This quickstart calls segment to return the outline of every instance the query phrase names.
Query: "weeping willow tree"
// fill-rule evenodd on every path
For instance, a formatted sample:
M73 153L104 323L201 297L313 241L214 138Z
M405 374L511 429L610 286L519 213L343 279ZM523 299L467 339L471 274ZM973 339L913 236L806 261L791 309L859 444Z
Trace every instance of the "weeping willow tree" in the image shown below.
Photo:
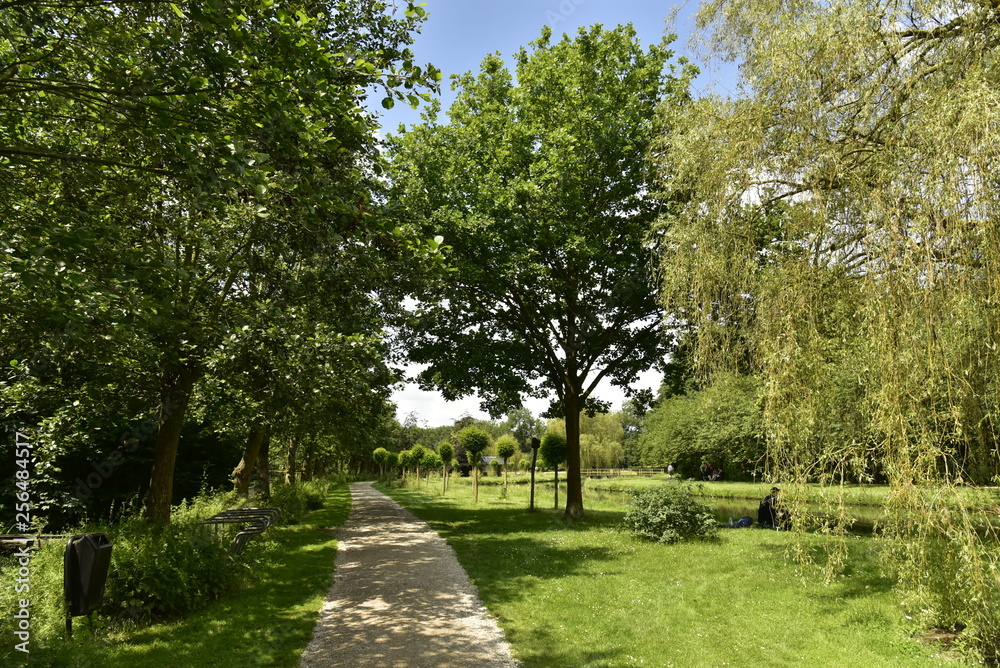
M760 375L770 475L790 483L824 482L836 497L838 485L852 481L887 481L891 487L882 533L903 594L915 617L928 626L963 629L972 643L987 652L1000 644L1000 586L997 543L984 517L997 502L975 505L969 488L997 483L1000 374L1000 173L1000 2L834 0L718 0L701 6L699 24L714 52L741 63L741 93L734 101L708 97L693 104L656 151L666 194L683 204L661 219L654 236L662 252L660 275L666 307L695 333L698 368L707 377L720 372ZM805 487L795 484L794 504L804 502Z

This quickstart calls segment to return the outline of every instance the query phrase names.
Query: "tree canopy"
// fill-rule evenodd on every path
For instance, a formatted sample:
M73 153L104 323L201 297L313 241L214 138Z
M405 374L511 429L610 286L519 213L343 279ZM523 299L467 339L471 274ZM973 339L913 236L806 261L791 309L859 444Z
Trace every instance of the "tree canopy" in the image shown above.
M1000 259L997 121L999 78L996 4L862 0L792 3L721 0L705 4L698 19L721 54L741 60L742 99L705 98L692 104L658 148L667 196L683 194L685 201L660 224L664 304L698 331L696 359L704 376L718 371L759 373L764 400L763 418L772 475L801 481L885 477L895 489L886 533L895 539L892 556L915 616L930 626L968 625L976 638L998 638L997 557L980 543L973 514L958 512L951 486L988 481L997 474L998 282Z
M168 521L180 438L195 412L220 431L244 429L251 433L235 481L241 490L268 425L284 428L287 436L300 427L278 417L312 418L346 410L344 427L356 420L373 429L385 411L390 373L381 334L407 280L436 255L436 245L414 237L378 202L380 159L373 118L362 106L371 89L402 100L436 88L440 73L414 64L407 47L425 12L412 3L394 14L384 2L327 1L174 3L143 0L58 0L44 3L0 3L0 171L0 275L5 286L0 334L5 369L0 379L5 429L36 429L43 461L39 480L56 473L67 448L116 448L115 437L132 420L155 417L155 431L137 453L152 465L145 508L153 521ZM227 399L243 404L245 411L225 411ZM335 440L341 446L352 438L346 428Z
M578 418L581 410L601 407L594 389L603 378L627 388L639 372L663 361L670 343L660 330L661 310L648 277L651 256L646 234L664 202L652 195L645 156L655 136L668 124L673 109L686 103L692 69L681 59L673 66L665 43L642 50L630 25L607 30L598 25L554 42L549 29L517 55L513 77L498 54L487 55L478 74L466 73L452 81L458 94L445 126L437 122L436 108L425 114L425 122L391 140L392 192L447 246L452 273L424 294L410 322L411 360L429 365L419 376L423 387L439 389L447 400L478 392L484 408L497 417L519 406L523 395L556 396L552 413L567 416L569 486L566 514L577 518L583 514Z

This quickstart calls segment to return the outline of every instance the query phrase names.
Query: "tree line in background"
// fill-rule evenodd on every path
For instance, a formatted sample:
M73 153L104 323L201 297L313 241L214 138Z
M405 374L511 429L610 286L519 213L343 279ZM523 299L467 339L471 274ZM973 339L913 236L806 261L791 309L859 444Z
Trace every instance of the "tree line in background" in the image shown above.
M465 473L470 471L477 459L468 455L459 435L466 429L474 426L487 436L487 445L479 454L486 457L496 457L507 462L514 468L526 467L531 458L531 439L543 437L547 433L555 433L565 437L566 431L565 420L561 418L542 419L534 417L528 409L520 408L513 411L503 420L478 420L466 415L450 425L432 427L422 426L416 413L407 414L402 422L395 425L396 435L391 444L378 445L390 453L401 453L419 446L425 450L435 450L441 442L453 445L455 466ZM592 417L582 416L580 423L582 468L619 468L631 465L638 464L635 450L630 451L630 436L627 425L639 423L628 407L622 411L596 414ZM396 466L404 466L403 462L396 462ZM634 433L631 442L635 442Z

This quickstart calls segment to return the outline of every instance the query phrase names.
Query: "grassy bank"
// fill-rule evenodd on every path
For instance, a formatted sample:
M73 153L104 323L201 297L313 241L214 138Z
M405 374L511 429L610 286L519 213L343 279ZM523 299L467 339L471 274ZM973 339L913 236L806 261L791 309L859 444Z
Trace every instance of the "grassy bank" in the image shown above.
M713 482L694 482L694 490L697 495L715 498L759 501L768 494L772 484L743 482L715 481ZM642 478L627 478L616 478L587 480L585 484L588 489L612 492L625 492L652 487L662 486L666 481L666 477ZM844 501L850 505L873 506L882 506L886 500L890 489L886 486L850 485L843 488ZM809 486L810 495L818 501L821 496L828 497L839 492L841 488L822 489L819 485Z
M881 507L889 500L891 489L886 485L849 485L825 488L819 485L807 485L805 490L810 501L816 503L835 502L841 494L846 505ZM702 496L720 499L733 499L759 501L768 493L773 484L744 482L715 481L711 482L694 482L695 493ZM625 492L652 487L662 486L667 480L665 476L649 478L630 477L586 480L584 484L587 489L611 492ZM954 490L969 508L983 509L996 508L1000 500L1000 492L997 488L965 487Z
M158 668L164 666L227 668L277 667L294 668L311 636L323 598L330 585L337 545L329 529L341 525L350 510L350 494L347 485L337 485L327 499L324 508L307 513L298 524L273 527L252 541L247 549L265 552L258 561L250 584L234 595L215 602L202 610L178 619L138 628L104 628L91 635L83 618L76 618L73 641L57 641L46 647L32 647L29 665L52 666L127 666L131 668ZM2 665L18 665L25 657L8 655Z
M800 574L784 556L791 538L790 534L755 530L723 531L720 540L667 546L641 542L617 530L625 509L612 497L589 499L587 520L567 524L552 507L551 485L535 499L542 511L527 513L527 489L511 487L505 500L499 488L481 489L479 504L473 505L469 485L463 480L454 483L443 500L433 485L427 490L391 489L387 492L439 531L455 549L490 611L496 615L526 668L558 666L902 666L955 665L911 637L890 582L881 573L871 539L851 539L848 573L828 587ZM819 554L824 537L809 536L805 545Z

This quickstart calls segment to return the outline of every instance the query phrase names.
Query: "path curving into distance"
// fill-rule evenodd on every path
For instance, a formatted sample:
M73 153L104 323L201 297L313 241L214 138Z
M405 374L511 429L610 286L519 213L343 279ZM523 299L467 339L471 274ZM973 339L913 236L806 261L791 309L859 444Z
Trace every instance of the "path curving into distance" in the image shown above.
M302 656L299 668L514 668L520 664L514 658L500 628L481 603L475 589L450 546L427 525L367 483L351 484L352 508L349 517L337 531L338 549L335 564L334 582L324 602L313 637Z

